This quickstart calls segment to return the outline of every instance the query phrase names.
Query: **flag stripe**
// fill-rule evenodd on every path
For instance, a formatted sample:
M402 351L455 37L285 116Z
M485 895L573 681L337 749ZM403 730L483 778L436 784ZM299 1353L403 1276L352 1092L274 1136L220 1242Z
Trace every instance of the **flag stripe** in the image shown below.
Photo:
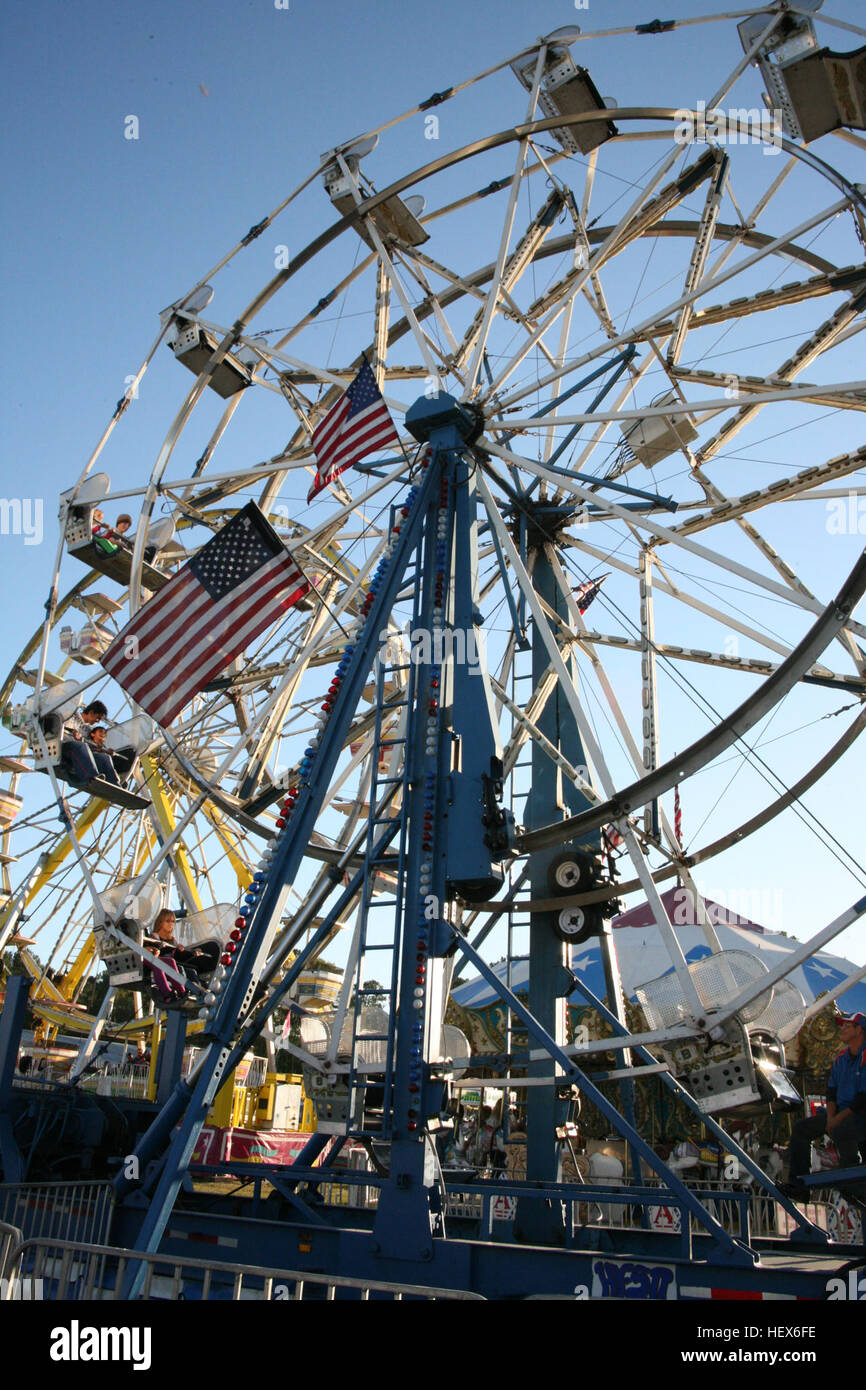
M162 711L161 717L155 715L160 723L168 723L175 717L193 695L229 664L222 653L194 672L189 673L183 687L176 684L166 691L158 708ZM246 626L238 634L238 639L244 647L273 623L276 617L293 606L296 599L287 595L264 615L259 611L254 619L248 621Z
M114 640L103 657L102 665L114 675L114 668L122 670L127 660L125 653L126 643L131 636L135 636L140 642L149 636L155 627L164 620L164 615L169 616L188 602L191 590L199 587L192 572L186 568L176 577L177 589L169 583L158 596L147 603Z
M344 396L339 399L312 433L312 444L317 463L317 472L308 494L308 503L343 471L370 453L389 445L399 445L399 438L366 358Z
M345 394L331 409L314 431L312 437L313 448L317 453L327 447L332 437L339 434L340 429L349 409L349 403Z
M258 586L238 600L234 594L222 610L211 614L207 631L202 633L198 628L176 653L169 652L167 661L162 661L160 671L152 676L149 670L142 673L142 680L136 684L139 693L134 697L145 696L149 701L162 703L170 692L179 690L185 674L190 669L192 681L197 682L191 694L233 659L225 654L229 645L236 652L239 640L242 646L273 620L273 605L267 602L284 588L284 577L277 571L264 588ZM230 623L219 634L219 644L211 656L202 661L214 641L212 628L230 617ZM262 622L262 605L268 605ZM279 611L290 604L279 603Z
M173 634L195 621L199 611L207 609L207 594L191 575L191 582L184 586L181 605L172 605L172 611L165 614L163 622L149 627L144 633L132 627L125 631L123 647L103 663L112 675L123 683L123 675L131 686L137 682L141 668L139 664L143 654L149 669L153 670L158 664L163 648L162 644L166 634ZM127 657L124 652L132 638L138 643L132 657Z
M309 589L309 584L257 507L251 502L219 531L121 631L102 658L104 668L139 706L163 725L169 723L200 688L231 663L251 641L271 625Z
M352 452L359 447L367 447L369 440L379 436L386 440L397 437L387 411L383 419L383 407L377 405L362 413L353 420L351 434L344 439L341 431L330 431L331 436L336 433L338 437L331 444L331 438L313 441L317 456L330 449L334 451L332 456L336 458Z
M354 439L369 435L374 432L396 437L396 433L384 403L380 402L352 418L350 447ZM341 442L346 448L346 441L342 438Z
M186 667L174 673L167 686L163 683L158 691L143 695L137 700L161 723L169 723L199 689L229 664L233 657L226 657L225 648L221 647L213 657L201 666ZM295 596L287 595L277 605L273 605L264 613L256 607L255 614L240 619L227 636L234 635L234 654L266 628L296 601Z
M152 635L144 663L140 655L136 662L135 674L130 677L128 688L137 698L141 695L156 695L167 674L169 678L187 658L195 656L203 639L206 648L212 639L212 625L221 621L224 612L231 611L244 602L251 589L255 598L263 585L270 585L271 575L276 571L279 580L285 563L281 558L276 558L233 591L215 607L206 590L194 580L194 588L185 590L188 602ZM207 628L203 630L198 624L199 615L209 613ZM175 645L181 638L181 645Z

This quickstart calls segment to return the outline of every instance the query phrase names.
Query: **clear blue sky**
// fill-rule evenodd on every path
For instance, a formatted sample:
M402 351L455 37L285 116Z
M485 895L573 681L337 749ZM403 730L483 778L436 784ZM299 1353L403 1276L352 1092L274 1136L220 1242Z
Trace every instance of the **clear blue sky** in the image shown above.
M0 252L5 293L2 495L44 499L45 536L41 545L24 545L24 537L0 536L5 594L3 633L8 665L37 623L51 577L57 494L73 483L158 328L156 316L309 172L323 151L517 51L538 35L575 21L587 30L710 13L711 4L592 0L587 8L544 0L537 3L388 3L366 8L336 0L324 6L295 0L281 10L270 0L153 0L141 5L34 2L8 9L5 18L3 169L6 235ZM600 89L625 104L691 105L741 54L734 26L686 28L671 37L630 39L615 46L580 45L575 57L589 65ZM459 144L519 119L521 96L504 78L493 97L481 86L454 115L448 103L439 109L443 145ZM856 895L853 883L822 862L823 882L799 882L810 841L801 839L777 882L791 902L807 892L813 928ZM142 485L171 414L168 394L163 408L126 430L110 464L114 484ZM432 156L420 116L387 134L386 172L411 169ZM250 248L232 286L260 286L273 274L274 247L284 239L278 225ZM837 811L847 794L855 798L850 772L816 803L859 854L860 816ZM865 17L857 0L829 0L828 14L856 23ZM838 948L855 959L866 959L866 928ZM863 40L839 31L834 46L848 50ZM129 116L138 120L139 139L123 138ZM836 143L831 148L849 168L858 160ZM332 219L323 193L320 218L310 235ZM744 881L764 884L759 866L748 866ZM805 919L790 928L807 935Z

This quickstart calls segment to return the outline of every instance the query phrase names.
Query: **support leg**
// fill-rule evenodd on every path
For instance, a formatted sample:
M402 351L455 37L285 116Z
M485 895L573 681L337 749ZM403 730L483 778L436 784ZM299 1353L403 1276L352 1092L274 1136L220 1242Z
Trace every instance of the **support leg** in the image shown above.
M4 1180L8 1182L21 1182L25 1176L23 1159L12 1131L11 1108L13 1093L13 1079L27 1007L30 978L24 975L14 975L8 979L4 1006L0 1019L0 1158Z

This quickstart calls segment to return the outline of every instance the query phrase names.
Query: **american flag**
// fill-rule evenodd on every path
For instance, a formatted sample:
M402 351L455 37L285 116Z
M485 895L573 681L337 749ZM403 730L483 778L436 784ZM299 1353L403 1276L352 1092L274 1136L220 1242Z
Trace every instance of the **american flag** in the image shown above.
M106 650L100 663L130 697L160 725L168 725L191 698L228 665L256 637L308 592L308 583L256 505L250 502L213 537L132 619Z
M580 613L584 614L599 592L604 581L609 576L606 574L595 580L587 580L580 584L574 592L574 596Z
M602 837L606 848L612 850L624 844L624 838L613 824L604 827L602 831Z
M312 433L312 444L317 463L317 473L308 495L308 503L343 471L370 453L387 446L400 445L398 436L369 364L365 358L353 382Z

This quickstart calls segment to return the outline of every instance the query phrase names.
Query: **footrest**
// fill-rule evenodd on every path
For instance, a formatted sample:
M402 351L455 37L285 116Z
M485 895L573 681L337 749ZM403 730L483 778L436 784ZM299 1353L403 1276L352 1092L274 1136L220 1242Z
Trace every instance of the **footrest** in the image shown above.
M151 804L150 799L121 787L102 778L97 777L91 779L84 785L83 789L90 794L114 805L120 806L126 809L143 809Z

